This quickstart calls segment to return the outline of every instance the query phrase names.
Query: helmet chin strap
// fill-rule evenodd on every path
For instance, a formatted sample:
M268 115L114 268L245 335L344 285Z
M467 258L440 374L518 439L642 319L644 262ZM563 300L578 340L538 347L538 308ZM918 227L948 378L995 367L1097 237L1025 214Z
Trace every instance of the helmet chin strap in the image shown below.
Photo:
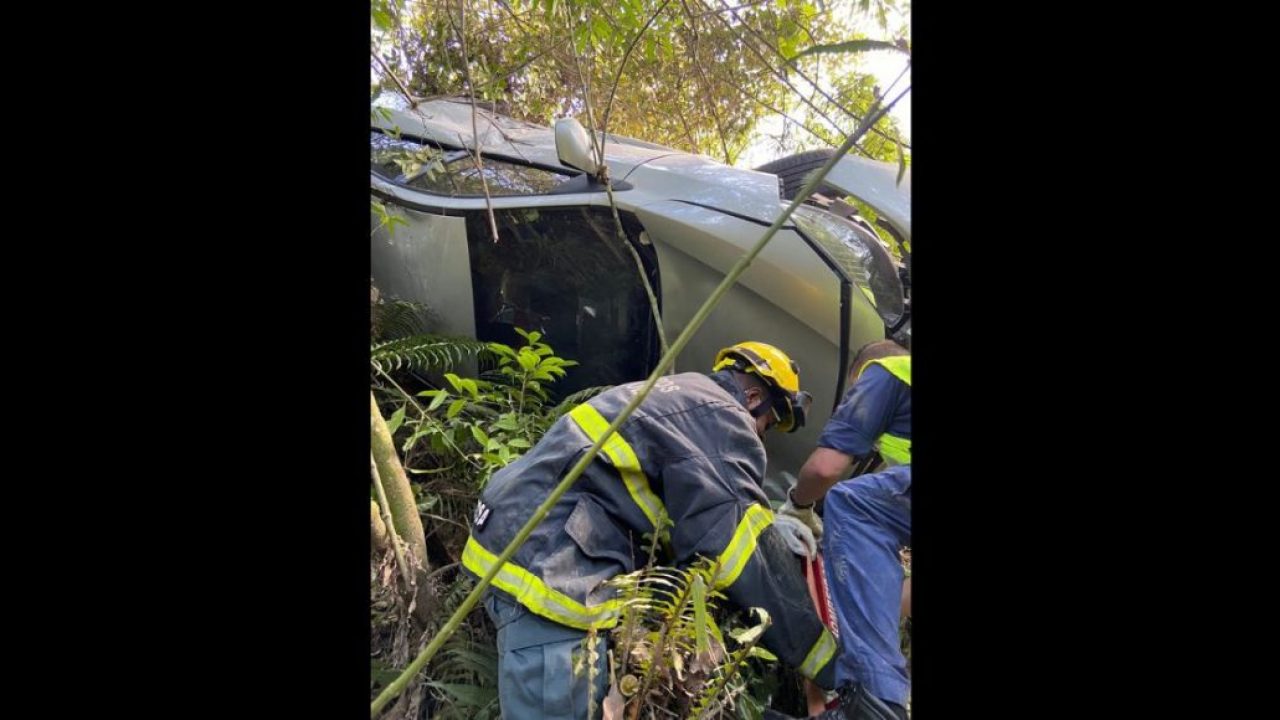
M777 400L771 392L757 387L757 391L761 393L761 401L754 409L748 408L749 413L754 419L772 413L776 421L781 422L775 406ZM744 376L751 375L750 365L736 359L725 359L716 369L726 369L737 372ZM745 408L747 404L747 391L750 386L738 378L734 378L734 384L742 394L742 401Z
M758 418L774 411L772 405L768 400L760 402L754 409L749 410L750 414L754 417Z

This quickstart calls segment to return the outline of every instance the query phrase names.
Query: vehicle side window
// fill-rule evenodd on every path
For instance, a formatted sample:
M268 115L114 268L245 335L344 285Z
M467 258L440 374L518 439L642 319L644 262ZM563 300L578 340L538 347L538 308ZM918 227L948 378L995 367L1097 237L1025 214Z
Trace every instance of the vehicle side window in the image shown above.
M494 210L500 239L492 241L487 212L468 213L467 220L477 338L519 347L523 341L513 328L540 331L558 355L581 363L553 386L559 397L589 387L617 384L645 378L657 360L657 342L647 298L632 255L616 236L613 216L606 207ZM636 246L648 263L650 281L659 295L656 261L651 246ZM631 238L637 237L642 229L633 216L623 213L623 224Z
M568 181L572 176L539 168L512 163L494 158L482 158L483 175L490 196L535 195L549 193L562 183ZM482 196L486 191L471 156L444 165L443 172L420 175L407 183L413 187L436 193L454 196L475 195Z
M394 137L377 131L371 131L370 145L371 165L373 171L382 176L394 181L421 173L427 165L439 162L443 155L439 149L407 139Z
M373 171L390 180L432 193L451 196L483 196L487 185L488 194L492 197L548 194L575 176L569 172L561 172L491 157L482 156L483 182L471 155L465 151L441 149L406 138L399 138L377 131L371 131L371 162Z

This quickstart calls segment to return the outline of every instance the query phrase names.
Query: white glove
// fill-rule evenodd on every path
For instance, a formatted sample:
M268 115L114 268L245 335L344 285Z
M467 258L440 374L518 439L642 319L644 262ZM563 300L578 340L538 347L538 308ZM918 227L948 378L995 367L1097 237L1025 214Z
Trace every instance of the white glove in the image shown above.
M785 516L796 520L805 526L811 533L815 540L821 540L824 531L822 520L811 507L807 508L796 508L789 498L778 511L778 516Z
M777 514L773 523L792 552L797 555L809 559L816 557L817 551L817 545L812 531L801 521L791 515Z

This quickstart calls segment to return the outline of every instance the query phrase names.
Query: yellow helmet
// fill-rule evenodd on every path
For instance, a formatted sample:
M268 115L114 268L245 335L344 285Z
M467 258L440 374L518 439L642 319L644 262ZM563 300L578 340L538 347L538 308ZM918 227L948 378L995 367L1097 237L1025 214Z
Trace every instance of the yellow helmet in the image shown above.
M805 417L811 403L811 396L799 388L798 366L783 352L773 345L748 340L723 349L717 354L712 372L727 368L758 375L770 389L773 396L772 408L777 420L777 428L785 432L792 432L804 426Z

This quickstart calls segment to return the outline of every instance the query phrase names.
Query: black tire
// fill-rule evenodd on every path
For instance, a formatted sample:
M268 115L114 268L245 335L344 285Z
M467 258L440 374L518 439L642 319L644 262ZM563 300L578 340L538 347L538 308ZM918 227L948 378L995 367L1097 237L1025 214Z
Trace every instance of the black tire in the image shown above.
M755 170L777 175L780 180L783 199L791 200L802 188L809 173L823 166L836 151L828 148L803 152L775 160L757 167ZM829 185L823 184L816 191L832 198L843 194Z

